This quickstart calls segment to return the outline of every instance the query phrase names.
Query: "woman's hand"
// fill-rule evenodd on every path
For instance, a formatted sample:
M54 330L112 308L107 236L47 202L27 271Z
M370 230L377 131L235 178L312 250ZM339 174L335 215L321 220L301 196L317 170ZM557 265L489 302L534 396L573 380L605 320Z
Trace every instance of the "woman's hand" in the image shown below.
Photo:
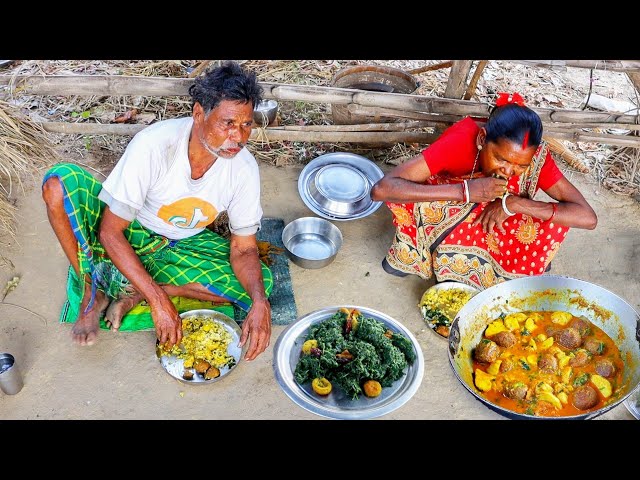
M507 180L501 178L487 177L483 177L481 178L471 179L467 181L469 189L469 201L475 203L489 202L500 197L506 193L507 184Z
M481 224L484 231L488 233L492 233L494 228L497 228L502 234L506 234L506 231L503 225L504 221L509 217L502 208L501 199L496 199L487 205L479 216L474 221L472 225L474 226Z

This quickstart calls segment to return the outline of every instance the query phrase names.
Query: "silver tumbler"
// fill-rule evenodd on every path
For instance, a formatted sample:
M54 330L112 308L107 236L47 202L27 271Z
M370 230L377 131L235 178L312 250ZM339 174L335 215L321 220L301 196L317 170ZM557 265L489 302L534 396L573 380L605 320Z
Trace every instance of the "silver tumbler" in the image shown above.
M23 383L21 375L16 365L13 355L6 353L0 353L0 388L5 394L12 395L16 394L23 388Z

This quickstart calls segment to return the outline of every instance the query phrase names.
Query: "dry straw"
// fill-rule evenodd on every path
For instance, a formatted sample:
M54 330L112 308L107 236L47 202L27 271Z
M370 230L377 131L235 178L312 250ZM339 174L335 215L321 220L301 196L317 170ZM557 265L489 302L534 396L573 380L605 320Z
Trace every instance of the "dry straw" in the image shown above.
M15 237L15 208L9 199L14 192L15 186L19 186L24 194L24 188L23 181L27 179L33 180L38 172L60 160L58 154L42 127L32 122L20 113L17 108L0 99L0 225L4 231Z

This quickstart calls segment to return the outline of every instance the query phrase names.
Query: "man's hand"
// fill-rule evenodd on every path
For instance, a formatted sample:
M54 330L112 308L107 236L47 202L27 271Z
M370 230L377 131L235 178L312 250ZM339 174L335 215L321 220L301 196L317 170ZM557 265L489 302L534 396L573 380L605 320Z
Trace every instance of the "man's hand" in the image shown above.
M180 343L183 337L182 326L182 321L174 305L167 295L166 299L154 304L150 304L152 318L154 323L157 337L161 345L163 345L168 349Z
M502 234L506 234L506 231L503 225L508 216L502 208L501 199L496 199L487 205L479 216L474 221L471 226L475 226L481 224L484 231L488 233L492 233L494 228L497 228Z
M242 331L239 344L242 348L249 339L249 345L245 355L245 360L253 360L269 346L271 333L271 306L267 299L256 302L254 301L250 310L242 325Z

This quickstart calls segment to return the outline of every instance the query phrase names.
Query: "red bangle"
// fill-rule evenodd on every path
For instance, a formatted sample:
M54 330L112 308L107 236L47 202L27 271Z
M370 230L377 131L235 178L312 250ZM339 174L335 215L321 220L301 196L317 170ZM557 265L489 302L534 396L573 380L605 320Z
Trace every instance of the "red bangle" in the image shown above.
M463 199L463 203L468 203L469 198L468 200L466 193L466 186L464 180L461 184L462 188Z
M555 216L557 211L557 203L551 203L552 205L553 210L552 214L548 220L548 222L551 222Z

